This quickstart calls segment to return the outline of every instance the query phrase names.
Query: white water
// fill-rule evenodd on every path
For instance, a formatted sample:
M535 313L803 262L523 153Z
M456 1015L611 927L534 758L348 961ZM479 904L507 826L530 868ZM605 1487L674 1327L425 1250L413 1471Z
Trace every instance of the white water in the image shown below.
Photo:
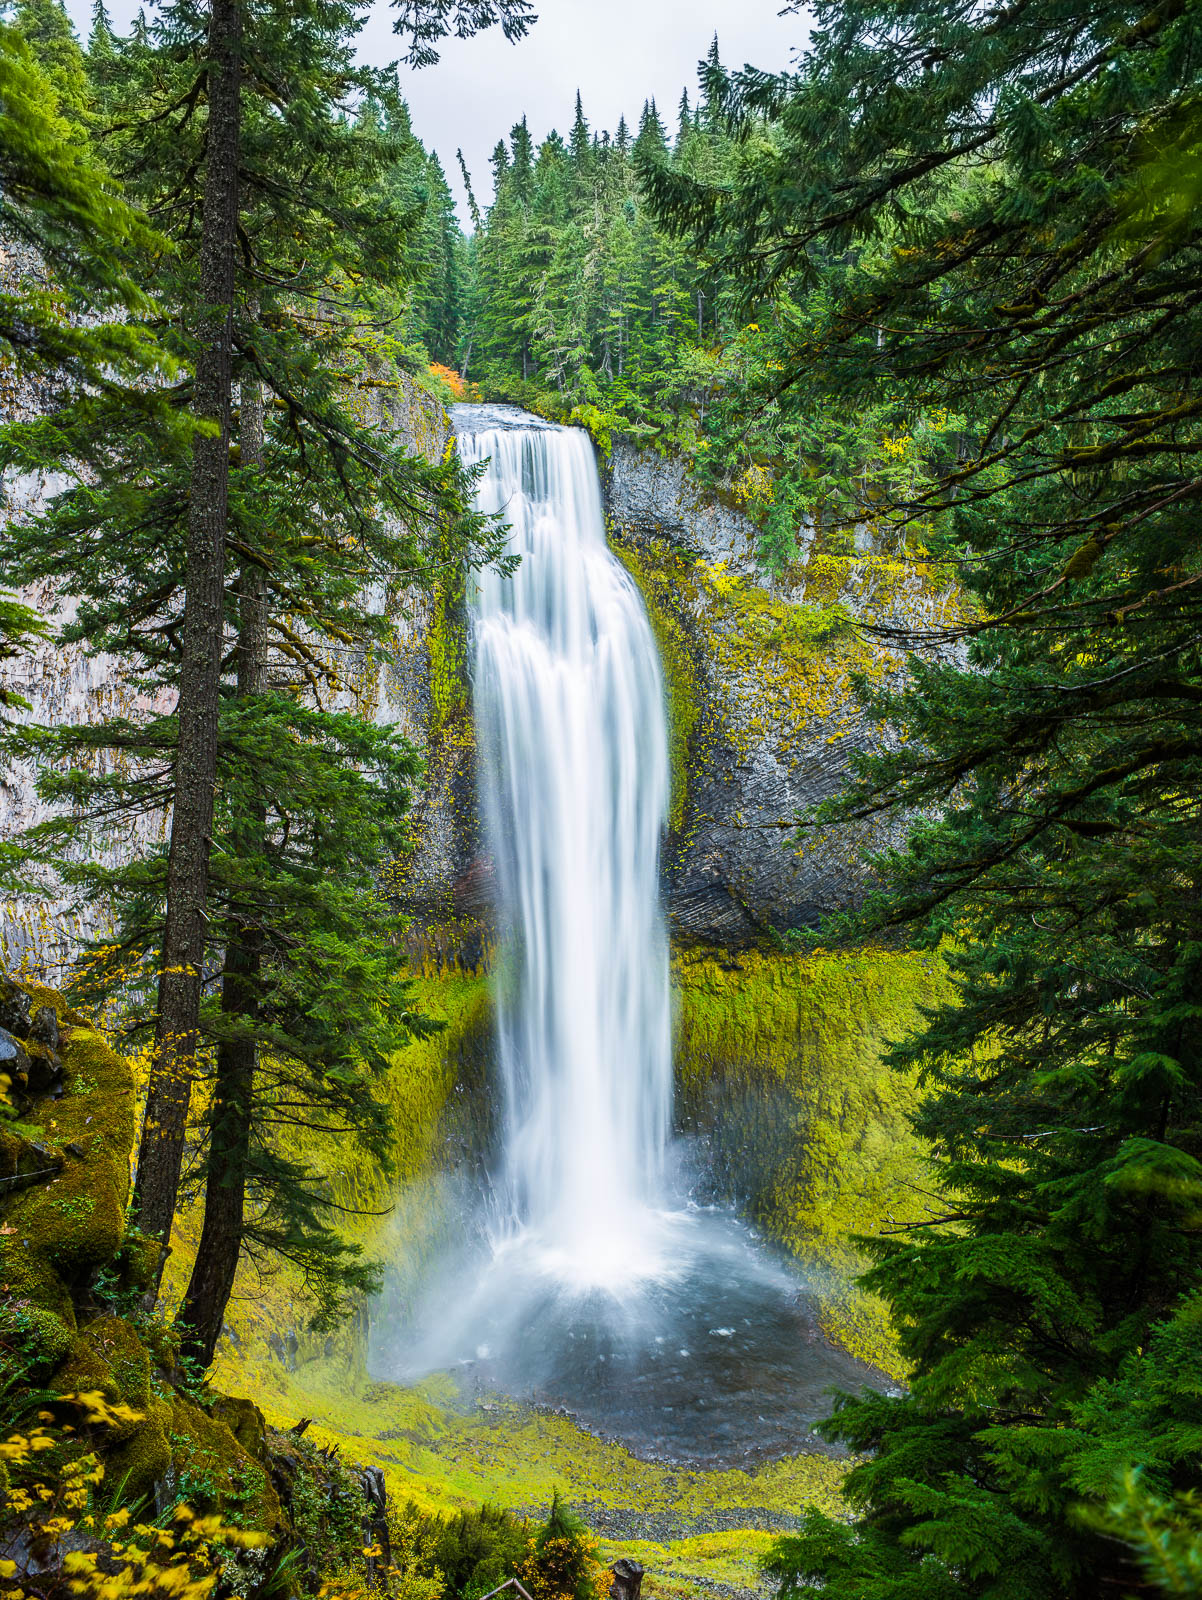
M658 895L659 848L668 805L669 775L663 685L655 643L636 587L606 546L598 477L589 438L580 430L538 426L535 419L463 408L457 417L460 453L467 463L490 460L476 494L481 510L504 512L520 564L512 576L483 573L474 598L474 677L481 788L509 953L499 994L499 1037L506 1098L498 1252L516 1250L562 1284L588 1288L662 1272L664 1173L672 1090L668 948Z
M472 600L479 772L504 928L497 984L505 1105L499 1168L492 1186L449 1176L420 1190L398 1236L405 1241L373 1324L371 1370L409 1383L433 1371L453 1369L473 1388L566 1408L579 1422L655 1458L728 1466L814 1448L812 1422L828 1411L827 1385L857 1388L870 1371L824 1343L803 1285L730 1211L696 1204L689 1193L687 1153L670 1144L671 1072L667 941L658 900L659 848L669 796L663 684L654 643L637 591L605 546L598 479L587 437L506 408L457 407L455 421L464 460L489 463L477 492L481 509L505 513L520 566L512 577L485 573Z

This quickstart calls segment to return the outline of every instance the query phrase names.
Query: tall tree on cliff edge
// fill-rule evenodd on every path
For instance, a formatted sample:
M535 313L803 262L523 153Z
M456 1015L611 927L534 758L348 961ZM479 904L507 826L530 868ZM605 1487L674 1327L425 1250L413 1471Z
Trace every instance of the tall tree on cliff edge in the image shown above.
M786 312L777 399L854 418L893 403L896 440L936 406L955 420L927 451L928 482L901 495L878 481L850 512L893 530L896 558L955 562L976 617L931 641L962 651L915 663L908 688L864 694L899 735L827 816L910 818L910 846L878 862L885 885L844 932L908 928L917 939L948 942L956 995L892 1055L926 1090L915 1123L932 1147L932 1201L873 1241L867 1284L889 1302L912 1375L906 1394L844 1397L825 1431L857 1454L846 1484L850 1524L813 1513L768 1561L786 1595L827 1600L1045 1600L1198 1591L1197 1465L1202 1447L1202 658L1202 403L1197 382L1202 271L1202 15L1180 0L1156 7L1040 0L1007 8L846 0L818 6L811 53L794 76L709 73L708 94L744 139L729 181L710 185L655 162L643 171L660 213L742 284L744 305ZM822 298L797 311L822 259L841 262Z
M166 917L161 952L152 1074L147 1098L134 1199L135 1214L144 1233L167 1244L174 1218L191 1083L195 1070L209 889L208 878L217 765L217 729L224 628L225 553L228 528L230 428L233 376L235 265L239 218L239 163L242 110L243 7L240 0L213 0L209 21L204 91L208 107L198 281L199 308L191 410L201 429L193 443L188 503L178 701L178 728L166 890Z
M199 331L193 412L209 428L194 444L179 690L179 728L167 886L167 914L162 953L153 1068L134 1201L141 1228L154 1238L169 1238L179 1183L191 1079L195 1070L217 753L217 710L223 634L224 553L228 519L229 428L233 375L234 261L239 229L238 170L245 23L254 23L254 9L239 0L213 0L209 19L204 199L200 227L200 302L206 319ZM402 4L400 24L411 34L411 57L420 62L434 61L433 41L452 28L462 37L498 19L512 38L526 31L527 0L508 0L483 8L432 0L432 5ZM293 40L303 39L304 12L297 15Z
M238 250L231 322L231 374L247 403L237 448L227 441L226 560L216 638L255 631L254 568L264 575L274 680L257 694L253 645L217 658L217 771L221 799L204 843L203 978L231 962L222 1005L197 1012L196 1033L215 1049L218 1078L237 1089L239 1043L270 1050L271 1070L258 1078L248 1132L241 1095L214 1094L213 1209L189 1311L201 1342L220 1326L229 1261L246 1241L284 1252L315 1273L319 1301L358 1270L319 1220L303 1166L281 1164L264 1129L289 1123L363 1133L378 1146L378 1111L364 1082L407 1026L383 908L374 903L372 874L398 846L411 757L390 732L320 710L321 699L346 690L341 661L384 640L389 623L371 604L372 587L425 581L433 568L481 549L458 468L414 458L382 428L367 400L396 386L390 343L363 308L409 274L407 242L421 215L404 215L386 196L385 172L405 143L346 114L359 93L388 101L386 76L351 67L351 46L361 7L315 3L246 7L240 108ZM52 734L43 792L74 807L42 831L46 851L81 819L151 818L172 799L183 704L178 695L191 466L186 454L149 448L137 429L115 427L96 443L93 477L68 489L7 554L29 575L57 576L81 602L67 634L115 654L143 712ZM169 306L194 305L200 189L212 133L204 93L208 45L202 11L179 4L105 60L105 90L114 158L179 250L156 286ZM87 863L71 872L85 893L120 905L122 949L132 953L161 939L162 862L137 852L117 870ZM191 1074L166 1076L160 1054L143 1154L160 1141L164 1101L171 1118L160 1211L178 1187ZM231 1160L256 1188L258 1213L240 1229L230 1200ZM267 928L270 971L252 998L241 958ZM8 458L36 465L45 430L13 430ZM265 391L269 419L261 452L252 418ZM266 807L262 849L247 846Z

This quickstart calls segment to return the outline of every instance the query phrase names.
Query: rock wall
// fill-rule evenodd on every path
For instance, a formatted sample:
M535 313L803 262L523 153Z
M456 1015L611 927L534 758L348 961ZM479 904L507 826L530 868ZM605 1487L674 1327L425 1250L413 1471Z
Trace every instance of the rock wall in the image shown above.
M895 1073L881 1062L886 1045L904 1037L919 1020L919 1007L936 1005L948 987L942 963L935 953L867 949L806 955L746 951L734 955L692 950L678 952L673 971L676 1012L676 1119L678 1132L693 1143L699 1196L737 1205L802 1265L827 1332L855 1354L900 1376L901 1364L884 1305L851 1282L865 1264L854 1236L875 1234L891 1220L922 1215L926 1180L922 1149L907 1120L919 1094L912 1077Z
M437 799L463 766L462 749L468 726L466 716L439 719L436 708L437 646L445 605L425 589L403 589L378 596L395 623L394 654L386 664L365 651L348 669L340 660L339 674L347 685L335 701L339 708L395 722L429 763L432 796ZM124 681L120 662L107 655L89 656L81 645L62 647L53 637L5 666L5 685L30 702L25 718L34 724L85 724L116 713L133 719L170 709L170 697L152 707ZM48 875L40 892L0 903L0 960L58 978L101 912L76 913ZM445 407L407 374L400 374L394 388L371 390L371 414L379 427L395 435L406 448L435 462L443 458L451 433ZM115 862L161 846L167 834L167 814L157 814L98 827L72 847L75 856ZM29 762L0 763L0 837L12 837L47 815L35 789L36 772ZM0 481L0 514L13 523L36 516L49 497L66 485L64 479L23 476ZM453 846L439 826L440 808L420 796L416 831L422 842L421 873L433 883L446 872L445 855ZM55 626L69 620L75 606L71 596L44 582L18 596ZM24 395L23 414L36 415L37 395Z
M854 904L868 882L864 853L886 842L879 831L842 827L810 831L800 847L790 823L796 814L839 791L854 753L879 743L882 731L867 724L851 686L854 673L876 681L898 677L904 669L903 655L862 630L865 624L911 627L947 618L961 604L956 592L916 546L885 545L867 528L839 545L802 529L797 559L786 571L770 576L757 557L759 530L737 507L699 489L678 461L616 443L604 474L612 546L640 586L661 644L672 712L674 797L672 830L665 856L665 895L676 942L746 948L768 933L815 925L825 913Z

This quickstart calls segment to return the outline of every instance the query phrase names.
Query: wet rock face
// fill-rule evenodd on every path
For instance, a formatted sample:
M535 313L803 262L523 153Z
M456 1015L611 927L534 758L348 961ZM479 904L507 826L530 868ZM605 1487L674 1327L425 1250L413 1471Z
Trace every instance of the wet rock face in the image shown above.
M609 462L602 467L607 511L612 524L622 537L645 543L660 538L710 562L725 561L731 570L758 582L761 576L756 554L759 535L756 526L737 509L708 494L690 479L682 460L632 448L616 440Z
M682 695L692 696L687 761L687 794L665 852L665 900L676 942L737 948L753 944L767 933L816 925L825 914L855 904L869 884L865 855L893 839L879 828L826 828L807 833L799 849L792 818L841 790L854 754L878 744L880 732L865 723L850 681L856 671L882 682L901 675L904 657L856 629L860 622L915 626L946 616L959 602L920 557L882 544L866 529L838 548L821 548L811 529L799 529L797 560L781 574L766 572L758 557L759 530L737 507L699 489L680 463L618 443L604 474L611 544L641 588L658 635L677 646L663 653L673 720L680 720ZM673 654L687 657L684 686Z
M0 1028L10 1034L27 1037L31 1022L31 1002L28 994L5 976L0 975Z

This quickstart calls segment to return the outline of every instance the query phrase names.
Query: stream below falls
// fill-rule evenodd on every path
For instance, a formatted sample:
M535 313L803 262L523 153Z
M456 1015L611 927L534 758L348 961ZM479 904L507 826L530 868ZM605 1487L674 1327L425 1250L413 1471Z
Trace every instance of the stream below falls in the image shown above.
M407 1382L434 1371L456 1371L465 1385L569 1411L581 1425L644 1456L709 1466L737 1465L820 1448L812 1425L829 1411L829 1390L885 1381L822 1337L805 1284L733 1212L692 1203L685 1151L673 1140L669 949L659 896L660 851L669 805L668 735L663 680L654 638L636 585L607 547L599 480L589 437L506 406L458 406L452 413L462 459L478 467L477 504L506 518L516 570L478 574L471 594L473 673L481 803L496 874L501 949L494 978L503 1115L501 1140L486 1192L456 1195L445 1245L417 1290L376 1318L372 1364L378 1374Z

